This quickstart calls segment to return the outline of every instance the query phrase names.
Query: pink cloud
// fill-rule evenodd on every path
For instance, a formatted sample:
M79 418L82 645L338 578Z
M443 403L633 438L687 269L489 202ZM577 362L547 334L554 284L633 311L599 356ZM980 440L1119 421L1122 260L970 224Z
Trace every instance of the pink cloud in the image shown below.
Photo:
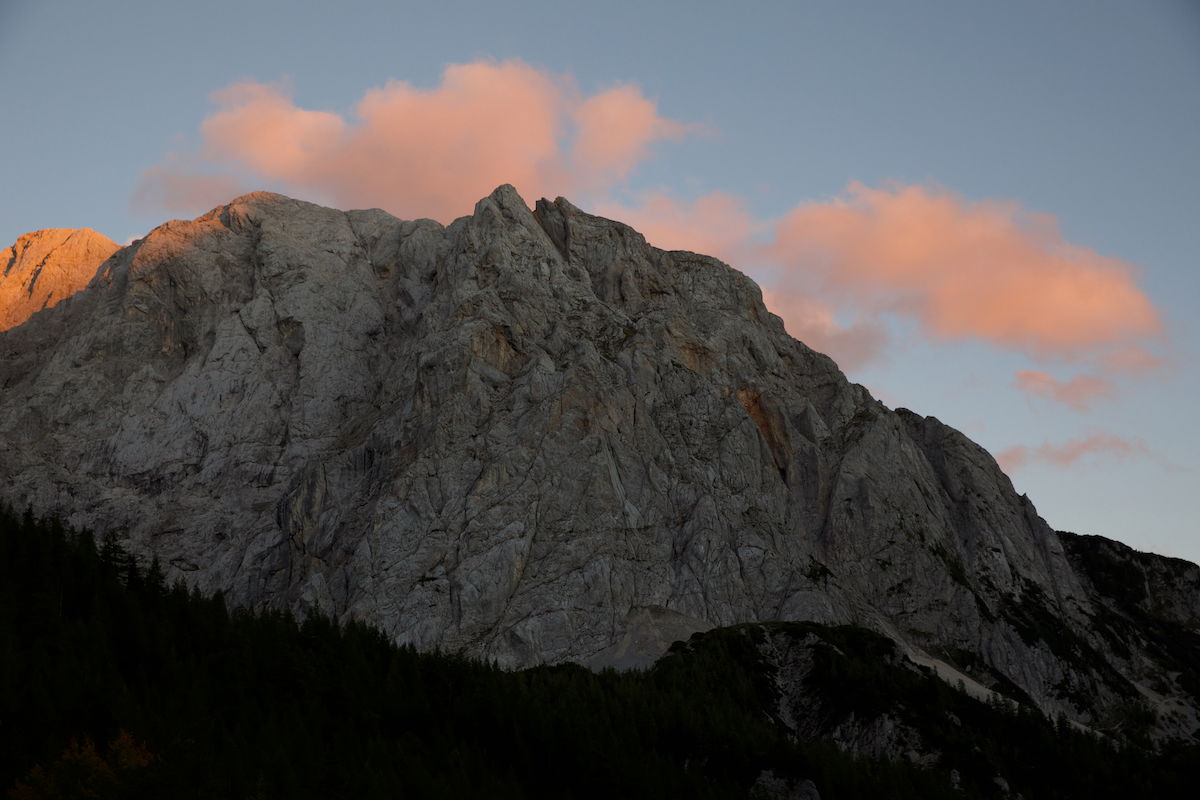
M1061 468L1070 467L1089 454L1105 455L1119 459L1140 455L1149 455L1148 448L1139 441L1126 439L1107 433L1100 432L1060 444L1044 443L1035 447L1021 445L1006 449L996 455L996 460L1005 472L1010 472L1035 461L1042 461Z
M208 172L219 168L287 192L344 207L381 207L401 217L431 216L445 222L470 211L475 201L502 183L511 183L528 196L603 192L626 177L656 140L681 136L686 126L663 117L635 86L622 86L582 98L569 77L554 75L519 61L468 63L446 67L439 86L426 90L398 80L367 92L354 109L353 117L298 108L282 87L251 82L232 85L212 95L220 109L202 123L200 152L190 157ZM171 204L172 212L206 210L194 201L210 195L212 176L156 167L144 173L137 196Z
M855 322L848 325L841 324L836 320L834 308L785 285L763 290L763 299L768 309L782 318L789 334L814 349L832 357L843 370L853 371L876 359L882 352L888 341L886 329L880 324Z
M1165 363L1163 359L1149 352L1145 348L1135 345L1130 345L1117 348L1106 354L1100 359L1100 366L1106 370L1116 372L1145 373L1163 367Z
M704 195L689 203L680 202L663 192L648 192L639 197L637 203L632 205L609 201L597 203L596 212L627 223L643 234L650 244L668 250L685 250L714 256L730 264L739 265L752 257L754 237L767 228L767 224L754 218L737 196L724 192L714 192Z
M573 115L578 131L573 150L573 158L583 170L600 173L599 182L625 179L639 162L646 157L649 143L659 139L679 139L688 132L689 126L660 117L655 104L643 97L637 88L630 86L619 86L588 98L579 105Z
M872 189L856 183L840 199L797 206L780 221L770 252L779 263L816 281L826 296L873 313L893 312L916 320L929 337L942 340L979 339L1040 358L1085 359L1161 335L1162 324L1155 308L1135 284L1133 265L1066 242L1050 216L1026 212L1013 202L969 202L945 190L918 186Z
M236 178L225 174L205 174L194 171L183 164L179 158L171 158L166 163L149 168L143 172L131 201L132 207L145 211L165 210L171 213L193 214L199 210L212 208L243 193L247 190Z
M1016 387L1021 391L1032 396L1041 396L1064 404L1076 410L1086 411L1095 400L1113 398L1116 389L1109 380L1095 375L1077 375L1066 381L1060 381L1045 372L1032 370L1021 370L1016 373Z
M212 96L222 109L202 122L201 130L204 143L204 155L213 162L233 161L266 177L286 179L296 176L306 176L314 172L320 158L336 150L347 132L347 125L338 114L303 110L295 107L279 87L245 81L215 92Z

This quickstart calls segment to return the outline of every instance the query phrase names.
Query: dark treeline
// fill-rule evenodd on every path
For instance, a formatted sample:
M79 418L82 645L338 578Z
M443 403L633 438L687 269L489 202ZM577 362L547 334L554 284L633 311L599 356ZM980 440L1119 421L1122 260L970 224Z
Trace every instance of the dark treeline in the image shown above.
M1024 797L1192 796L1196 752L1117 751L1091 736L1056 727L1037 714L1014 714L973 701L928 677L884 663L879 637L846 629L820 629L834 645L815 670L831 714L901 708L944 757L934 768L852 759L824 741L795 742L778 721L773 677L757 653L754 628L720 630L692 639L645 672L596 674L574 665L508 672L458 657L397 647L372 628L311 617L299 623L286 613L229 611L222 600L165 584L157 564L139 565L110 538L98 547L91 535L0 508L0 788L16 799L60 797L196 798L551 797L748 797L763 770L785 780L812 779L825 800L860 797L998 797L993 775L1003 774ZM959 790L950 787L950 769L960 772Z

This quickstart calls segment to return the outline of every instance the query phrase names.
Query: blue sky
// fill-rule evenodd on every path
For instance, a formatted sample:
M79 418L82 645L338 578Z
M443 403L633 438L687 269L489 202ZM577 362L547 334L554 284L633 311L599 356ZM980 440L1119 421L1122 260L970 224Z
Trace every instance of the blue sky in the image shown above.
M1105 374L1109 392L1081 410L1016 387L1016 373L1035 371L1063 382L1094 369L1067 353L1036 353L982 336L934 337L920 319L890 306L866 306L862 294L828 299L838 325L875 325L886 339L870 359L846 369L890 404L937 416L998 454L1027 448L1011 476L1055 528L1107 535L1144 549L1200 560L1200 531L1189 503L1200 484L1200 437L1190 419L1200 389L1197 259L1200 243L1200 4L1183 0L1032 2L567 3L406 3L209 2L202 5L135 1L112 3L0 0L0 96L7 122L1 148L0 243L44 227L92 227L123 243L182 210L130 202L150 169L181 158L190 166L230 174L238 187L275 189L302 196L311 188L206 155L202 124L221 108L213 93L235 84L274 85L299 109L330 112L353 124L356 105L368 90L401 80L422 91L441 87L447 65L518 61L587 97L632 86L663 118L687 125L687 134L654 139L622 179L572 198L634 209L652 191L682 207L713 192L725 193L749 219L776 222L798 208L844 201L852 181L872 188L913 187L950 196L968 218L987 202L1053 217L1065 242L1126 268L1163 323L1163 333L1140 343L1162 363L1149 370ZM1072 442L1097 445L1067 465L1053 460ZM771 270L759 263L735 263L766 280Z

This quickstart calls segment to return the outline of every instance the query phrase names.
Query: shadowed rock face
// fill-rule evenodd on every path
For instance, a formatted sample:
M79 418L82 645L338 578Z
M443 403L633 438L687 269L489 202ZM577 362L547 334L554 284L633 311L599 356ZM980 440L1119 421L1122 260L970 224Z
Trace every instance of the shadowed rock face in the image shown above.
M53 306L86 286L100 264L119 248L116 244L103 235L89 229L47 229L23 235L5 251L0 251L0 332L25 322L36 312Z
M403 643L468 652L514 666L568 660L629 665L651 661L669 639L712 626L775 619L855 622L890 634L912 652L951 662L988 685L1015 686L1045 707L1093 723L1152 676L1168 694L1183 691L1139 652L1122 657L1094 628L1094 592L1082 585L1059 540L984 450L936 420L888 409L846 379L831 360L788 336L748 277L705 255L657 250L626 225L584 214L562 198L530 208L505 185L447 228L431 220L401 221L379 210L340 212L266 193L250 194L191 222L169 222L107 260L85 292L0 337L0 472L5 500L100 530L120 529L138 553L157 555L172 574L243 605L312 608L372 622ZM1179 719L1161 726L1175 735L1196 727L1194 698L1183 698Z

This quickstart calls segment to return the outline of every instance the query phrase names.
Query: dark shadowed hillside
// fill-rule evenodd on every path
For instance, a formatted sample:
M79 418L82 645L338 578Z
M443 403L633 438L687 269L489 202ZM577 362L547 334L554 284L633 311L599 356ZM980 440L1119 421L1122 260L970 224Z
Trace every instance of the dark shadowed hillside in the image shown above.
M1048 721L1035 712L975 701L907 661L892 641L863 629L803 623L743 626L696 635L645 672L593 673L574 665L511 672L453 656L416 653L357 623L342 627L316 616L301 624L285 613L228 612L223 601L165 585L156 563L143 570L111 540L97 548L89 536L5 512L0 515L0 669L6 689L0 700L0 775L12 798L93 797L465 797L787 797L815 789L823 797L1188 797L1200 765L1196 748L1169 747L1157 754ZM888 754L887 744L903 741L906 749Z

